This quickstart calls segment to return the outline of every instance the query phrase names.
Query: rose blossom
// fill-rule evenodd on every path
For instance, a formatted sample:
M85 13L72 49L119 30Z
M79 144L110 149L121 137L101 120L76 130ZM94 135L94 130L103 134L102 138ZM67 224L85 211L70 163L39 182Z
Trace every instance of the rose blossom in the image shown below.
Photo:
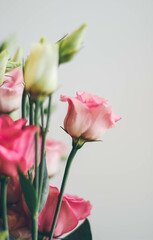
M0 87L0 112L3 113L8 113L13 111L19 108L21 104L22 95L24 86L23 75L22 70L18 68L16 68L11 71L6 73L5 76L3 84Z
M54 233L54 237L59 236L72 230L76 227L79 221L84 219L90 215L90 212L92 207L89 201L85 201L85 200L76 196L72 196L67 194L64 194L59 214ZM59 191L56 186L50 185L49 192L49 194L45 205L42 211L40 212L38 220L38 226L39 232L44 233L42 232L49 233L50 231L53 220L55 212L59 194Z
M56 174L57 171L59 166L59 163L61 159L65 153L66 149L66 145L63 142L59 141L51 140L47 139L45 148L46 152L46 161L48 173L49 177L51 177Z
M76 97L69 97L61 95L61 101L67 101L69 105L67 114L64 121L64 127L65 129L72 137L77 138L81 137L82 139L89 140L95 140L101 137L105 132L108 129L116 126L115 123L122 118L117 115L112 114L112 107L107 105L107 100L91 94L89 94L83 91L78 91Z
M7 176L15 177L18 175L17 172L17 166L19 166L23 172L27 172L34 164L35 158L34 146L35 134L37 130L37 126L25 126L26 122L26 120L24 119L20 119L16 121L13 121L10 117L6 115L2 115L1 117L0 115L0 174L9 175Z

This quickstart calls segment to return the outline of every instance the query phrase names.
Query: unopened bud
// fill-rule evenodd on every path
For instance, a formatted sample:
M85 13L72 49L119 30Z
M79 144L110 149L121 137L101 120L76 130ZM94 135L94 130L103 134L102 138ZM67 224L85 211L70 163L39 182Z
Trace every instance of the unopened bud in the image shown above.
M70 35L62 40L61 40L56 44L59 44L59 64L64 63L70 61L79 50L80 50L81 46L84 36L86 30L87 24L83 24L81 27L76 30Z
M40 101L43 101L45 97L55 91L57 87L57 74L58 66L59 58L58 60L59 54L59 49L57 44L52 45L48 43L45 42L47 41L41 41L41 42L33 44L30 55L28 57L25 63L24 72L25 87L26 91L30 93L31 97L35 100L39 98Z

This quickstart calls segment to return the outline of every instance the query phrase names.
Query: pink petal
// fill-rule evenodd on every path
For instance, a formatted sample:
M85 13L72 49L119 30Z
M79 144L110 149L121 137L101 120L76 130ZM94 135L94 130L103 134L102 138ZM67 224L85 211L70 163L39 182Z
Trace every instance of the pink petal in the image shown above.
M75 98L67 98L68 103L69 105L67 114L64 121L64 127L67 132L73 137L79 138L77 137L79 137L87 130L91 123L91 116L89 108L84 104Z
M26 161L22 156L22 155L16 152L6 148L2 146L0 146L0 174L8 175L9 176L16 177L18 175L17 170L18 165L23 172L27 167Z
M72 196L68 194L65 194L64 198L67 200L71 208L78 220L82 220L88 217L90 214L92 207L92 206L89 201L85 201L83 198L80 198L76 196Z
M104 106L102 105L91 109L92 121L92 123L90 127L83 135L84 138L90 140L95 140L103 136L107 129L108 129L113 126L111 125L113 124L111 116L112 112L112 108L109 106Z
M62 201L61 207L58 218L54 233L54 237L59 236L72 230L77 226L79 220L81 220L87 217L90 213L91 208L91 204L89 202L75 196L73 196L65 194ZM38 224L39 226L39 231L43 233L43 232L47 232L47 234L50 230L54 215L58 198L59 194L59 190L54 186L50 184L50 188L48 197L45 206L41 212L39 216Z
M89 108L90 105L90 107L94 107L102 104L107 104L108 101L105 99L92 94L90 94L84 91L79 91L75 94L77 94L77 99L81 101L81 102L86 104Z
M34 163L34 158L35 154L34 150L35 138L35 134L37 130L37 126L28 126L23 128L24 124L25 126L26 121L25 119L21 119L17 121L14 122L10 117L6 116L0 116L0 173L12 176L17 176L17 164L21 169L22 171L26 172L31 168Z

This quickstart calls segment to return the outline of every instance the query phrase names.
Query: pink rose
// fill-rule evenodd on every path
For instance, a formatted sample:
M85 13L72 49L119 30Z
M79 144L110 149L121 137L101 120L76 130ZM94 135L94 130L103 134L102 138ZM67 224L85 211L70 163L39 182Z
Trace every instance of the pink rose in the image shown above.
M0 112L4 113L8 113L13 111L19 108L21 104L22 95L24 86L23 74L21 69L16 68L11 71L6 73L3 84L0 87Z
M54 237L59 236L72 230L76 227L79 221L84 219L90 215L90 212L92 207L89 201L85 201L85 200L76 196L71 196L67 194L64 194L62 202L61 207L55 229L54 233ZM50 185L49 193L46 204L45 205L43 209L40 213L38 221L38 226L39 230L41 233L46 232L44 233L49 233L51 228L57 203L59 194L59 190L54 186Z
M67 101L69 105L67 114L64 121L64 127L65 129L72 137L77 138L81 137L82 138L86 140L95 140L103 136L103 135L107 129L111 128L116 126L115 123L122 118L117 115L112 114L112 107L107 105L107 100L91 94L89 94L83 91L78 91L76 97L69 97L61 95L61 101Z
M45 146L46 154L46 161L48 173L49 177L51 177L56 174L57 171L59 166L59 163L61 159L64 155L66 150L66 145L62 142L53 140L49 140L49 138L46 142L46 148Z
M27 172L34 164L35 158L34 145L35 147L35 134L37 130L37 126L26 126L25 127L26 121L25 119L20 119L16 121L13 121L10 117L6 115L2 115L1 117L0 115L0 174L4 174L12 177L16 177L18 175L17 172L17 167L18 165L23 172Z

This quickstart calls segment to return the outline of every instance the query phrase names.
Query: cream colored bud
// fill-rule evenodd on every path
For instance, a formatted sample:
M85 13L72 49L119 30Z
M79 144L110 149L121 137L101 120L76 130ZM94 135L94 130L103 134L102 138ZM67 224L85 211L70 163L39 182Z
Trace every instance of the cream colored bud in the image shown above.
M84 36L86 30L87 24L83 24L81 27L76 30L70 35L67 37L63 39L58 42L59 46L59 64L70 61L73 57L80 49Z
M35 100L39 98L39 100L44 100L45 97L55 91L57 87L57 80L58 76L57 76L59 57L59 48L57 44L52 45L48 43L44 42L40 42L32 45L31 53L30 54L27 59L25 63L24 71L24 75L25 87L26 91L30 93L31 97Z

